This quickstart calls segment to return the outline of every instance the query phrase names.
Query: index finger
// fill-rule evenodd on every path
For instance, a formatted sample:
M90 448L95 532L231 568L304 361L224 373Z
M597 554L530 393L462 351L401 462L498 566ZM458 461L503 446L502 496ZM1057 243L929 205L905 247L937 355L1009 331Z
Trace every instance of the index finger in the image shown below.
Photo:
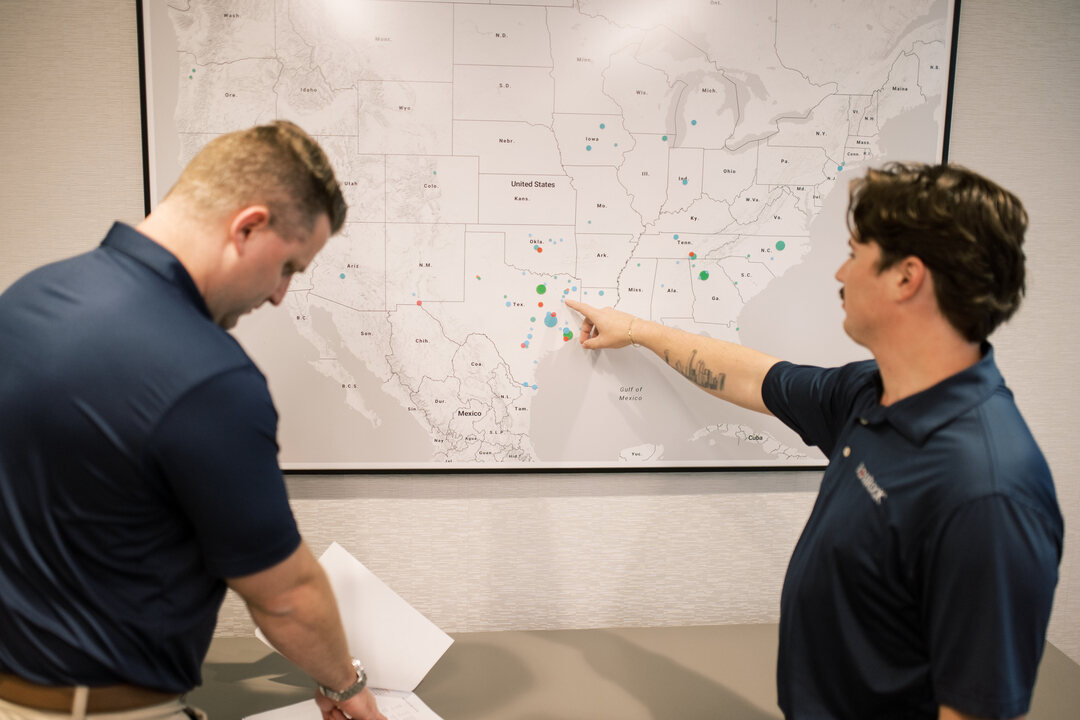
M585 303L567 298L563 302L570 308L583 315L587 316L597 308L595 308Z

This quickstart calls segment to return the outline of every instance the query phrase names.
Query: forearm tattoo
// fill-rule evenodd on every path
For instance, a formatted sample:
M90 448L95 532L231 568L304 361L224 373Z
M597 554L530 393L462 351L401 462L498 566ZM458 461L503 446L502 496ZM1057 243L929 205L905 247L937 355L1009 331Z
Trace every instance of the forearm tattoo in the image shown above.
M695 348L691 353L689 360L685 365L679 360L672 361L669 350L664 352L664 360L678 372L692 382L705 389L723 391L726 377L726 373L717 373L706 366L703 360L694 361L698 352Z

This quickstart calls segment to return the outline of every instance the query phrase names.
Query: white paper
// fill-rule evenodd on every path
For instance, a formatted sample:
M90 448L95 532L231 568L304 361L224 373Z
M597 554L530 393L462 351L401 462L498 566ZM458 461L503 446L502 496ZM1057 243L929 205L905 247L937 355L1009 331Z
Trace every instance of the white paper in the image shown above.
M369 687L411 693L454 640L399 596L335 541L319 559L326 572L335 595L347 638L350 653L364 664ZM270 644L262 633L257 631L258 638Z
M407 693L377 689L373 690L379 710L390 720L443 720L412 692ZM246 717L245 720L322 720L322 715L313 699Z

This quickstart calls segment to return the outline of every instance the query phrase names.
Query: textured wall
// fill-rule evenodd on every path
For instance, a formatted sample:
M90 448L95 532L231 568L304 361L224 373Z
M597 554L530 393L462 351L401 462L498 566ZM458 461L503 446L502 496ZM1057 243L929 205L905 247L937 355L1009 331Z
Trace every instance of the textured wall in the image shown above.
M1076 400L1080 391L1075 354L1080 336L1080 287L1075 279L1080 266L1080 205L1075 198L1080 180L1080 45L1080 4L1073 0L1027 0L1019 2L981 0L962 3L952 138L951 159L986 174L1020 195L1031 217L1026 250L1029 271L1027 297L1016 317L993 337L1000 366L1053 471L1066 529L1065 550L1050 628L1050 640L1074 660L1080 661L1080 475L1080 446L1075 439L1080 416Z
M774 622L785 564L813 501L819 473L729 472L725 473L299 476L289 478L296 512L311 548L320 553L333 539L344 545L411 602L447 630L469 630ZM1072 438L1078 421L1076 362L1067 356L1076 346L1080 291L1073 279L1080 254L1080 205L1072 198L1080 172L1080 50L1072 40L1080 34L1080 7L1072 0L983 0L963 4L951 157L1000 181L1023 197L1032 213L1029 296L1018 317L995 337L1001 365L1054 469L1068 534L1050 639L1075 660L1080 660L1080 553L1073 551L1080 522L1080 450ZM0 289L33 266L94 246L112 220L138 221L143 210L134 4L125 0L50 1L7 0L0 5L0 157ZM221 615L219 634L249 634L252 627L241 604L230 597Z

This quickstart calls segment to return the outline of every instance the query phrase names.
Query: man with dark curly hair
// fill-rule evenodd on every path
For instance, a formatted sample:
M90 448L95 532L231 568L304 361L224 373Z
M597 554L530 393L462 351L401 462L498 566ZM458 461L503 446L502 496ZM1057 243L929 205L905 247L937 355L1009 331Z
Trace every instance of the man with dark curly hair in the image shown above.
M735 344L687 333L615 310L566 301L584 316L580 340L587 350L642 344L709 393L746 408L774 415L830 458L816 502L790 561L781 597L778 698L788 718L1011 718L1027 714L1043 646L1062 552L1063 524L1049 468L1002 378L986 337L1016 311L1025 289L1023 242L1028 217L1019 199L992 182L962 167L891 164L851 183L849 208L850 256L837 272L847 335L871 351L874 359L834 368L799 366Z

